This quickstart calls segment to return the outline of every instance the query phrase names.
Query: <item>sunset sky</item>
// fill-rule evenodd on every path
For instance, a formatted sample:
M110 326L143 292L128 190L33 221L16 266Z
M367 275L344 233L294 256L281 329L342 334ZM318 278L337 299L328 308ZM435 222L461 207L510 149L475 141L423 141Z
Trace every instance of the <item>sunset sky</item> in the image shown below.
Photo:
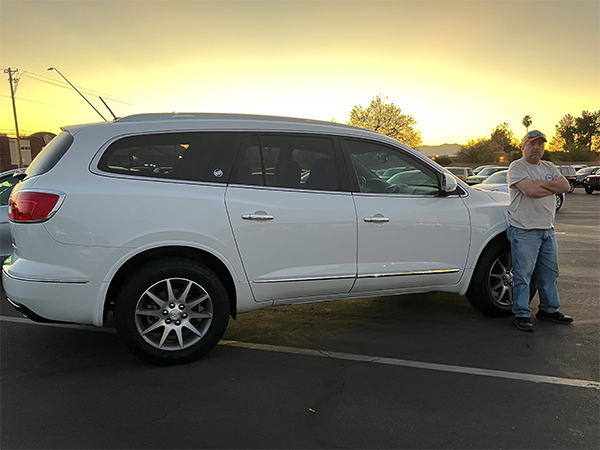
M224 112L278 115L347 122L353 105L367 106L378 93L416 119L425 145L460 143L479 137L488 137L495 126L506 121L519 139L526 132L521 122L524 115L532 116L533 127L553 136L555 126L565 114L580 116L583 110L600 110L600 4L597 0L349 1L254 1L202 1L0 0L0 64L3 71L9 67L22 73L15 98L21 135L42 131L58 132L60 126L102 121L92 108L49 67L55 67L81 90L107 119L112 118L97 96L102 96L117 116L154 112ZM0 88L0 132L15 134L8 76L4 72Z

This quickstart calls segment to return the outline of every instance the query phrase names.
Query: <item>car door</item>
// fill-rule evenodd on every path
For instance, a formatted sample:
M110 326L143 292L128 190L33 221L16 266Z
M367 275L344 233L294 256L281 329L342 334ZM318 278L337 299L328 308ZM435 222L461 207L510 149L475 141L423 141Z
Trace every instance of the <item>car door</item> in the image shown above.
M357 211L358 235L358 277L352 292L363 292L412 288L423 286L430 290L436 286L454 285L460 280L467 260L470 238L470 223L468 210L459 195L440 195L437 172L409 152L392 146L355 139L345 139L344 147L355 171L351 184L356 180L354 198ZM389 178L382 178L377 174L392 166L401 170Z
M285 134L256 134L248 137L242 148L226 192L225 200L231 225L248 280L256 301L262 301L298 299L349 292L356 277L356 254L357 238L356 217L353 199L348 187L348 180L341 175L338 165L341 159L339 145L335 139L325 136Z

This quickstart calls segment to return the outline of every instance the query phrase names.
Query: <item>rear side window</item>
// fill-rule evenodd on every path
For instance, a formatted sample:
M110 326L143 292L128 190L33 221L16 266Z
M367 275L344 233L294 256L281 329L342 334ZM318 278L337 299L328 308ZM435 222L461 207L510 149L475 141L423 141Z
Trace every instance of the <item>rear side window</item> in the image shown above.
M132 136L121 139L110 145L99 160L98 167L101 171L112 173L136 176L182 180L218 182L226 183L229 177L234 158L243 137L243 133L207 132L197 132L193 133L170 133Z
M335 157L334 144L332 138L321 136L293 135L252 135L246 146L241 151L236 170L231 182L237 184L278 187L282 188L335 191L340 189Z
M29 177L40 175L47 172L52 169L67 151L73 142L74 138L69 132L64 131L57 136L42 150L28 167L26 172Z

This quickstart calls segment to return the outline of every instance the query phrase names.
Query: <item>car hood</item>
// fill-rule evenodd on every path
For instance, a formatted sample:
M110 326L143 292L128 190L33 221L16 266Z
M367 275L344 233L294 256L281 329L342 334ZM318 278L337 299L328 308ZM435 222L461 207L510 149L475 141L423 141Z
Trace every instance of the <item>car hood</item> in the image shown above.
M487 184L484 183L472 186L472 188L486 191L501 192L508 193L508 186L506 183L492 184Z

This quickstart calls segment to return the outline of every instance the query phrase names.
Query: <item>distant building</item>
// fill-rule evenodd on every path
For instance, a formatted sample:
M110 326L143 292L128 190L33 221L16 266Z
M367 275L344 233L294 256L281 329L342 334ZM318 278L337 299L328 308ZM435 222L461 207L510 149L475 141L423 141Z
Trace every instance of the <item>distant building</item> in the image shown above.
M20 137L22 159L24 167L27 167L41 151L56 135L49 132L40 132L27 136ZM18 168L19 166L19 153L17 147L17 138L10 138L5 134L0 134L0 172Z

